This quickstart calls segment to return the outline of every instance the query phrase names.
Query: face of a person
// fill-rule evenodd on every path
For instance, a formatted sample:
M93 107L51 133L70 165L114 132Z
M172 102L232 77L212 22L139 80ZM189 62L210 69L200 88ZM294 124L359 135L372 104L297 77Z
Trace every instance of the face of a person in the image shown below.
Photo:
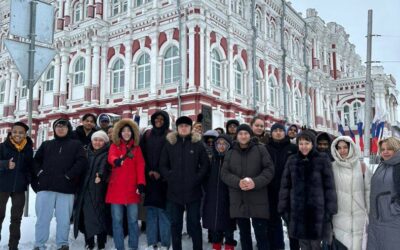
M271 135L273 139L274 140L279 141L284 139L285 137L285 131L283 130L284 129L278 128L274 130L273 131Z
M349 148L346 142L342 141L339 141L337 145L337 150L342 159L346 159L348 155L349 151Z
M100 127L103 129L107 128L109 126L110 122L108 120L104 120L100 122Z
M155 127L157 128L161 128L164 124L164 117L161 115L159 115L155 118L154 123Z
M111 127L107 130L107 134L108 136L110 141L112 141L113 127Z
M319 139L317 147L318 151L323 152L327 151L328 149L329 151L329 141L324 139L320 140Z
M193 131L197 133L202 134L202 125L201 124L197 124L193 127Z
M211 137L207 139L206 142L207 146L212 147L214 145L214 141L215 139Z
M306 156L311 152L312 148L312 143L309 141L302 139L299 140L299 146L298 144L299 150L304 156Z
M122 139L125 141L129 141L132 137L132 133L130 129L128 127L124 127L122 130L121 136L122 134Z
M263 121L260 119L258 119L253 123L252 128L253 133L257 136L261 136L263 134L265 126Z
M389 148L386 142L382 143L381 147L380 151L381 149L381 157L382 157L384 161L389 160L395 153L395 151L394 150Z
M92 141L92 145L95 150L98 150L104 147L105 143L105 141L103 139L99 138L94 138Z
M22 142L26 137L26 132L24 128L20 126L14 126L11 131L11 136L14 141L18 144Z
M65 137L68 133L68 126L64 124L57 124L55 127L55 132L58 137Z
M292 138L291 139L296 137L297 135L297 129L294 127L290 127L288 130L288 137Z
M237 128L236 124L230 124L228 128L229 135L230 134L236 134Z
M189 135L190 135L191 131L191 126L187 124L180 124L178 127L178 134L183 137L185 137Z
M242 130L237 134L237 140L240 144L244 145L248 144L251 138L250 134L246 131Z
M216 146L217 152L221 153L225 153L228 148L228 143L223 139L218 139L216 142Z
M92 130L95 126L95 121L92 116L87 117L84 121L83 119L82 123L83 127L87 130Z

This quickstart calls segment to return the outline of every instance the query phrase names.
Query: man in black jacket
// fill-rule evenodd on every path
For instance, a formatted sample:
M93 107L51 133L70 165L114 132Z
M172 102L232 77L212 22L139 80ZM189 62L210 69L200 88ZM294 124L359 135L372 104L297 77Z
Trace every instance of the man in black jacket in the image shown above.
M181 250L182 246L181 237L182 237L183 215L185 208L187 212L187 226L193 241L193 250L202 250L202 231L200 221L200 207L202 195L202 191L201 186L208 171L209 165L208 157L200 136L196 133L191 134L191 130L192 120L188 117L184 116L177 119L176 124L178 132L170 132L167 137L167 142L162 151L160 162L160 166L161 176L168 182L167 199L167 208L171 221L172 246L174 250Z
M96 117L94 114L88 113L82 117L82 125L78 126L72 133L72 138L78 140L82 143L83 147L86 148L91 142L91 137L93 133L97 131L95 127L96 127Z
M80 142L71 138L72 127L68 120L61 118L53 122L53 127L55 139L43 142L37 152L34 158L34 173L37 179L36 188L37 193L36 200L36 207L37 219L35 227L35 250L45 249L45 245L48 239L50 222L54 212L57 222L56 241L57 249L65 250L69 249L68 239L70 227L70 219L72 214L74 199L74 195L77 190L79 180L84 173L87 164L87 160L85 152Z

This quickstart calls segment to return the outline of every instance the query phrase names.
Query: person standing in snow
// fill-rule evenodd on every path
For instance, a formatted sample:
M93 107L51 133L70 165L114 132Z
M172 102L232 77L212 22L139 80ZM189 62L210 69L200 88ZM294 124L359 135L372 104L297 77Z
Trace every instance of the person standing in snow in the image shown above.
M124 241L123 223L124 217L124 205L127 209L127 215L129 235L129 242L128 240L129 249L138 250L139 227L138 226L138 205L141 200L141 196L145 191L145 162L139 145L140 137L138 125L130 119L122 119L114 125L113 138L113 143L110 148L108 157L108 161L112 168L105 202L111 204L112 225L113 231L114 244L117 250L125 250Z
M36 188L37 193L36 198L36 211L37 219L35 227L35 250L41 250L46 249L45 245L49 237L49 233L50 223L54 212L57 221L56 242L58 250L69 250L69 244L70 219L73 211L74 198L74 194L76 194L78 185L82 176L85 172L87 164L87 159L86 154L80 142L71 138L72 127L68 119L60 118L53 123L54 139L42 143L35 155L34 160L34 174L37 179Z
M27 125L21 122L17 122L12 125L11 131L4 142L0 144L0 233L5 216L7 203L10 198L12 203L11 210L10 236L8 245L10 250L17 250L21 234L20 229L23 210L25 203L25 192L28 186L32 169L32 156L33 158L32 140L26 135L29 128Z

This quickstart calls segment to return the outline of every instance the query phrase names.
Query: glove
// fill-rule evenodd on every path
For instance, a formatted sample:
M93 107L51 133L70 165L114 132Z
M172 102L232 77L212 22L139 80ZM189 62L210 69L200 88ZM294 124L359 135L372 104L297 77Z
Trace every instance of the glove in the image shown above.
M139 184L138 186L137 184L137 189L139 194L141 195L145 194L145 186L143 184Z
M123 159L119 158L117 159L115 159L114 162L115 167L120 167L122 165Z

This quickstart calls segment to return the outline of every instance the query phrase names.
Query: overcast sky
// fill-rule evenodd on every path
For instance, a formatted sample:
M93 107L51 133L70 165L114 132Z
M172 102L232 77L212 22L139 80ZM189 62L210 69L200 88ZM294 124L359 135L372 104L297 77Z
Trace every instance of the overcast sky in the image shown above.
M368 9L373 9L373 33L382 35L382 37L373 38L373 44L372 61L399 61L395 63L382 63L386 73L394 75L396 79L398 90L400 83L400 0L337 0L333 1L329 0L292 0L292 5L297 11L302 12L305 18L306 8L314 8L318 11L318 15L327 23L333 21L342 25L350 36L349 39L351 43L355 44L357 53L361 56L363 63L366 61L366 41Z

